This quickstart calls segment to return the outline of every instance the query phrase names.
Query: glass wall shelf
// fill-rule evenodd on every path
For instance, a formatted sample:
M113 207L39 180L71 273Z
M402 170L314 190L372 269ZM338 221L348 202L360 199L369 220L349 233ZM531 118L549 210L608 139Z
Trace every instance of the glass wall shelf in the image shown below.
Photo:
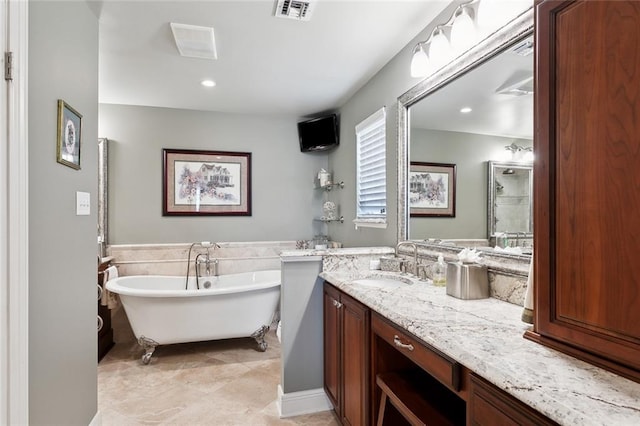
M314 220L326 223L333 222L338 222L342 223L344 222L344 218L345 217L341 216L338 218L330 219L322 217L316 218L314 218Z
M344 188L344 183L342 180L341 182L328 184L321 186L316 186L315 189L323 190L327 191L331 191L334 187Z

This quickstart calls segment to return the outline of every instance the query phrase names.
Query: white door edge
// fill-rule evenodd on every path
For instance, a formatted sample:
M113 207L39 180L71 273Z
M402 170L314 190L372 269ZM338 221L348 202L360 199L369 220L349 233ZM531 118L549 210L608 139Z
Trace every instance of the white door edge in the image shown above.
M29 234L28 195L28 123L27 119L28 1L1 0L3 25L2 38L5 49L13 52L13 81L5 82L2 92L2 133L6 135L7 145L0 157L0 168L5 171L1 180L3 188L0 197L0 219L2 232L5 236L0 251L0 268L3 284L0 293L0 302L2 310L5 314L2 319L0 362L2 370L0 405L1 409L0 423L10 425L28 424L28 292L28 238Z

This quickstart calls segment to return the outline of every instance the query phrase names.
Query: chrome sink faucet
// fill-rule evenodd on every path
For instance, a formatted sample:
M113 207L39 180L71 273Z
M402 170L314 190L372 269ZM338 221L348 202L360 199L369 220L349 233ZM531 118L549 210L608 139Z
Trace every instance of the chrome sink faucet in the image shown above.
M413 275L417 276L418 272L417 252L417 246L414 242L406 241L402 241L397 244L396 249L396 258L399 254L399 248L406 245L407 246L412 246L413 248Z
M519 241L517 245L523 247L527 246L526 245L527 239L527 233L525 232L518 232L518 235L522 234L522 243Z

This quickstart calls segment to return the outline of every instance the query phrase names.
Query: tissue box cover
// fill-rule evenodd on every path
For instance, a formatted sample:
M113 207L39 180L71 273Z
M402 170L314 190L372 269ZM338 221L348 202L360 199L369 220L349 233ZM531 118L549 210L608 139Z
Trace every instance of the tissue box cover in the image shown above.
M463 264L459 262L448 263L447 272L446 293L451 296L461 299L469 300L470 299L481 299L490 297L490 292L489 288L487 267L485 265L471 264Z

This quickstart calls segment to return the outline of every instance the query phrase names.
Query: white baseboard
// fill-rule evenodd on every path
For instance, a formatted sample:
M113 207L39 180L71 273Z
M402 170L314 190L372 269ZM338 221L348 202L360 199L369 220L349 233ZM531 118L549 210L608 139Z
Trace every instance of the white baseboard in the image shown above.
M323 388L309 390L289 393L285 394L280 384L278 386L278 397L276 402L280 418L284 418L288 417L319 412L332 410L333 407L326 394Z
M96 413L88 426L102 426L102 421L101 412L98 410Z

